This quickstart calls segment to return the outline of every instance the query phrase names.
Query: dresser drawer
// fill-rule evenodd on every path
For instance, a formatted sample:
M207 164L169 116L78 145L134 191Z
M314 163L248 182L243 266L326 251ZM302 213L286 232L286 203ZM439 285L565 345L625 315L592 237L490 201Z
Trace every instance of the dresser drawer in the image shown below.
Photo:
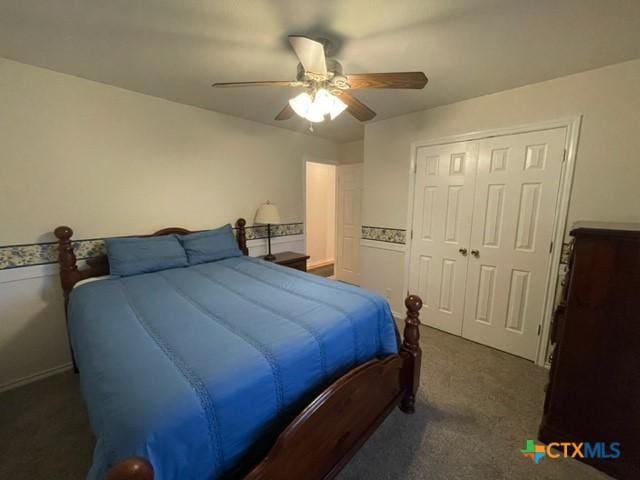
M555 311L553 317L550 335L550 343L555 345L558 341L558 332L562 331L563 324L565 319L566 309L566 304L563 302L557 306Z

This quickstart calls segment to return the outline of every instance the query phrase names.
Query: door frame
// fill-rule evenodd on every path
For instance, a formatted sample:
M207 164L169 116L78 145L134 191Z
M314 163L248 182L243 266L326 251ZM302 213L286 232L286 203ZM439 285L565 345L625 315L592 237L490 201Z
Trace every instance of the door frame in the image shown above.
M304 252L307 253L307 233L308 229L307 216L307 169L306 167L308 162L322 164L331 165L337 168L339 165L339 161L328 158L318 157L312 155L304 154L302 158L301 166L302 176L302 214L303 222L304 244ZM337 245L337 215L334 215L334 230L336 233L334 236L334 245ZM337 180L334 186L335 193L337 194Z
M547 274L542 323L537 347L535 364L542 366L547 366L547 349L560 265L560 261L565 235L569 204L572 188L582 115L578 115L547 121L459 134L422 141L412 142L410 153L408 204L406 220L407 243L405 251L404 280L404 291L409 292L410 262L413 243L411 232L413 223L415 183L417 154L418 148L468 141L561 128L567 128L567 133L565 140L565 155L560 176L560 184L554 217L552 241L554 246L547 269Z

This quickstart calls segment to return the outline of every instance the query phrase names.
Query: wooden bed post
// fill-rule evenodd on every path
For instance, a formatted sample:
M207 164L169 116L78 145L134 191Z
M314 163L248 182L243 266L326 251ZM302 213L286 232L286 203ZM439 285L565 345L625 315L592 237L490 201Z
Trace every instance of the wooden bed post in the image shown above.
M334 478L394 408L398 406L406 413L413 413L420 372L419 322L418 313L423 303L418 296L411 295L406 298L407 316L404 332L404 339L400 354L372 360L352 370L337 380L325 390L295 418L281 434L267 456L246 476L243 480L266 480L281 479L330 480Z
M244 256L248 256L249 253L246 242L246 220L243 218L239 218L236 222L236 236L238 245Z
M403 343L401 349L401 354L406 360L404 369L405 380L407 388L400 405L400 410L408 414L414 413L415 409L415 397L419 386L420 378L421 360L422 352L419 343L420 336L419 327L420 323L419 316L419 312L423 304L422 300L417 295L409 295L405 300L405 305L407 309L407 315L405 322Z
M54 234L58 239L58 260L60 268L60 276L61 284L64 294L65 311L68 304L68 298L73 286L79 279L79 273L76 262L76 257L73 251L71 240L74 231L69 227L65 226L61 226L54 229Z
M54 229L54 234L58 239L58 260L60 268L60 278L64 296L65 315L68 307L69 296L76 282L80 280L81 275L78 269L76 261L76 257L73 251L71 240L74 231L69 227L65 226L61 226ZM74 373L79 373L70 339L69 345L73 368Z
M149 461L140 457L131 457L119 463L109 471L106 477L106 480L154 480L154 473L153 468Z

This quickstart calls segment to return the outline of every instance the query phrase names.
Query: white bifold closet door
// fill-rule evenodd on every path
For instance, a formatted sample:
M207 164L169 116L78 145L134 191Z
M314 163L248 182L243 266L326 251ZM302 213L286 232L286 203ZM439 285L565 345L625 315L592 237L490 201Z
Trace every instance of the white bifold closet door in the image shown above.
M531 360L535 359L544 306L553 232L567 129L559 128L527 133L494 137L477 141L423 148L418 151L414 204L413 237L410 264L410 289L426 297L430 307L423 317L427 324ZM464 181L459 204L451 201L456 198L453 180L446 180L445 202L429 189L434 183L426 172L430 158L448 166L447 170L438 169L439 177L453 179L460 152L465 152ZM425 225L431 225L431 232L445 231L428 242L424 241ZM456 236L451 235L450 223L453 218L458 219ZM453 291L450 297L442 293Z
M462 330L467 264L466 251L470 238L474 196L473 185L476 172L477 142L462 142L427 148L419 150L416 160L416 172L410 270L410 291L419 293L423 301L421 319L425 324L460 336Z

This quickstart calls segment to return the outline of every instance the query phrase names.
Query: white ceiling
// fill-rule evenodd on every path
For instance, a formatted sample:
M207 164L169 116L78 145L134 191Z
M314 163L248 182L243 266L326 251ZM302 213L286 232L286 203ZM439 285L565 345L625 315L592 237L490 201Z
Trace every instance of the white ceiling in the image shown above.
M378 113L377 120L640 57L640 0L295 0L0 0L0 56L171 100L290 129L306 131L308 125L298 117L282 122L272 120L295 91L270 87L216 90L210 87L211 82L295 79L297 60L285 40L288 34L329 37L334 43L335 55L343 64L346 73L424 70L431 81L424 90L357 91L356 95ZM362 139L363 126L345 113L335 121L316 125L316 135L340 141Z

